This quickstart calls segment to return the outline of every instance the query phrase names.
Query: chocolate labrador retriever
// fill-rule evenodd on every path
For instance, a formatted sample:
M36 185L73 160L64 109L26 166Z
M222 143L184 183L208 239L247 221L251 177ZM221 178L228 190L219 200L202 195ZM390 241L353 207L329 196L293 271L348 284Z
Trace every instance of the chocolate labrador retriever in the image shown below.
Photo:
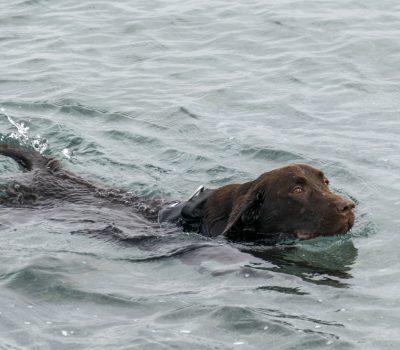
M46 157L37 152L17 146L2 144L0 148L0 154L11 157L29 171L26 175L30 175L30 185L15 184L3 191L0 204L12 200L22 205L52 197L72 201L88 201L90 197L120 202L130 206L152 221L177 223L186 230L196 231L204 235L215 237L222 234L235 239L252 239L259 234L266 235L281 232L290 234L302 240L323 236L339 235L348 232L355 222L354 203L330 191L329 182L322 171L305 164L294 164L267 172L252 181L241 184L231 184L213 190L200 187L188 201L165 204L161 200L145 201L117 190L105 190L63 169L56 159Z

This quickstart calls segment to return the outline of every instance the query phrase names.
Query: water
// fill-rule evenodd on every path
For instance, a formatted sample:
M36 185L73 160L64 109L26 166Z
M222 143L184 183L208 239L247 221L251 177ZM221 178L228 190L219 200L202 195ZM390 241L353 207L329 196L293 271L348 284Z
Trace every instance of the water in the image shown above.
M89 179L144 196L171 199L187 198L201 183L211 187L253 179L262 172L293 162L307 162L326 171L335 190L352 198L357 204L357 224L348 236L276 246L234 245L222 239L210 240L177 230L147 227L122 212L82 205L65 204L45 210L0 208L0 349L17 349L396 349L400 348L399 313L400 261L399 257L400 155L399 136L400 86L400 5L394 1L246 1L233 3L228 1L75 1L19 0L0 3L0 108L0 135L4 141L30 145L63 160L64 167ZM0 159L1 183L12 179L21 171L13 161Z

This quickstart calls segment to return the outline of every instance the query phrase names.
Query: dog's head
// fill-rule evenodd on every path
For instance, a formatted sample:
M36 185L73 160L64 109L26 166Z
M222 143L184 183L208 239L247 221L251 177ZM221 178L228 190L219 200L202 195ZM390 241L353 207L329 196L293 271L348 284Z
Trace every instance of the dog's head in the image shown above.
M211 235L225 234L234 236L238 232L242 232L242 237L246 232L267 233L285 232L293 235L300 239L309 239L314 237L344 234L353 226L355 218L353 202L330 191L329 182L322 171L305 164L294 164L262 174L258 179L241 185L229 185L216 190L208 201L205 219Z

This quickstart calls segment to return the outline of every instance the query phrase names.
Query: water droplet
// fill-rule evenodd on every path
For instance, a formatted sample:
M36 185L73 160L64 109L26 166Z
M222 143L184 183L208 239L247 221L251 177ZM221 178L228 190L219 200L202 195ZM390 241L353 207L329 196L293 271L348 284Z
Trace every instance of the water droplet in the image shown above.
M269 326L265 326L264 329L264 330L268 330L269 328Z
M192 332L189 330L181 330L180 333L183 333L188 334Z
M68 336L68 332L66 330L62 330L61 332L63 336L66 336L64 337Z
M25 321L24 324L27 325L31 325L31 322L27 321Z
M62 151L64 157L68 159L72 159L71 158L73 154L73 153L70 149L66 148Z

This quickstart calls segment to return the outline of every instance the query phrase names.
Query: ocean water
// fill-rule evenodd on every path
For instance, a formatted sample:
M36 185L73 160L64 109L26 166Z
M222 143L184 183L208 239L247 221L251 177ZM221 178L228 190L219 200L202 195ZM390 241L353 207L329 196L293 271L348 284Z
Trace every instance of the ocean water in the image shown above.
M69 203L45 210L0 207L0 349L357 349L400 349L400 216L400 4L395 1L350 0L212 1L141 1L14 0L0 2L0 140L34 147L43 153L58 157L67 169L93 181L135 193L146 198L185 199L201 184L211 187L251 180L265 171L294 162L304 162L324 169L336 191L353 199L357 205L357 222L349 235L274 246L234 244L221 238L212 240L174 228L151 228L116 210ZM22 171L12 160L0 158L0 183L16 178Z

